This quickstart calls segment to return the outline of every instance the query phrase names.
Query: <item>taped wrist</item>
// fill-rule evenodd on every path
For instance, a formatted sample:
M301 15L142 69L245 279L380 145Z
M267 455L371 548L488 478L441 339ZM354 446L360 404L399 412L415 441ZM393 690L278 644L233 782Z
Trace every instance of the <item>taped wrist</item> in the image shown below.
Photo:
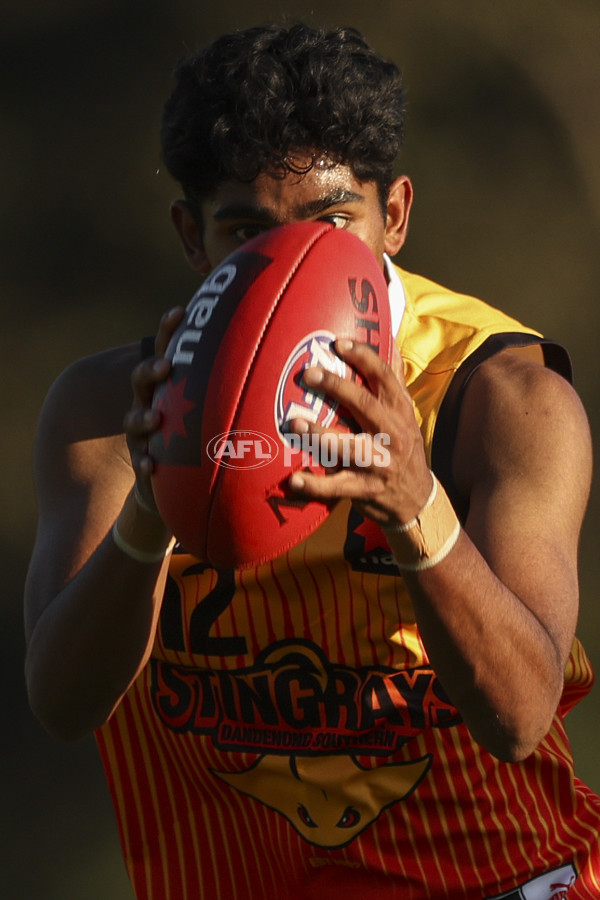
M416 572L431 568L441 562L450 553L457 541L460 533L460 522L444 489L432 472L433 485L430 495L420 512L409 522L383 530L391 538L392 550L396 562L400 570Z
M175 540L166 528L159 515L145 506L141 506L133 490L126 500L122 509L112 528L112 539L116 546L128 557L140 563L155 563L164 559L174 546Z
M144 563L155 563L163 560L171 550L175 542L173 537L165 547L159 551L151 551L141 550L135 547L131 544L121 535L117 520L114 524L112 530L112 538L117 547L126 555L137 562Z

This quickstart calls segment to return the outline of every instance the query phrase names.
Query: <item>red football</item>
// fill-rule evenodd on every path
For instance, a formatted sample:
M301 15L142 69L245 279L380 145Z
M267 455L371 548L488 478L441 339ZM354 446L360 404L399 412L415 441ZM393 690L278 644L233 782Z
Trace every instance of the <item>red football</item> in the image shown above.
M323 474L331 459L315 459L296 436L285 435L287 422L296 416L350 431L353 424L343 418L343 412L303 385L300 374L308 365L321 365L344 376L357 377L331 348L335 337L348 337L371 344L386 361L391 362L392 340L387 285L380 265L361 239L325 223L311 221L273 229L244 244L213 271L193 297L166 353L173 363L169 379L156 390L154 404L161 412L161 426L150 442L150 452L156 463L152 486L161 515L186 550L217 568L241 568L265 562L285 552L313 532L328 517L329 505L305 501L289 491L286 483L291 472L304 467Z

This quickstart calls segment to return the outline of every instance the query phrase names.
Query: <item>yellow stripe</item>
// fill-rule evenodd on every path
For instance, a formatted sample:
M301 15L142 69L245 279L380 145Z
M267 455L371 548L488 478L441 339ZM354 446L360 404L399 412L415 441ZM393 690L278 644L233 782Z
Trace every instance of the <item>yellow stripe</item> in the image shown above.
M153 774L154 769L150 759L149 749L145 739L143 730L141 726L143 715L140 711L138 695L136 691L131 697L130 707L135 721L135 728L141 744L144 769L148 776L150 788L150 798L157 823L164 821L164 812L156 792L156 784ZM163 876L165 896L170 897L170 883L168 867L168 849L166 843L164 829L159 823L158 836L160 855L163 862ZM131 777L135 777L136 768L130 768ZM157 873L154 867L151 878L154 882ZM160 755L157 745L153 746L153 752ZM172 806L172 819L176 819L175 811ZM147 865L150 869L150 861Z
M118 728L121 739L126 765L126 774L134 796L135 812L129 810L125 821L129 824L128 819L134 814L140 828L143 847L149 846L144 809L145 805L140 793L138 780L136 776L137 766L131 750L128 727L125 718L125 714L121 715L120 708L115 715L115 723ZM153 894L153 874L151 861L148 853L144 852L143 863L146 891L148 900L152 900ZM126 703L129 710L132 697L128 696ZM139 739L143 744L143 736Z

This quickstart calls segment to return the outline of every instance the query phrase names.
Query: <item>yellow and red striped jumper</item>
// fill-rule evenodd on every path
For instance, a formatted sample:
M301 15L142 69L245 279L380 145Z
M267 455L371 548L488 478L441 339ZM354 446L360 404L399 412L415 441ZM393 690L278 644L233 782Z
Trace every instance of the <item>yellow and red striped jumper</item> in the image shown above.
M216 571L183 552L174 553L152 659L97 737L115 806L126 863L138 900L301 900L342 897L346 900L480 900L503 897L509 900L597 900L600 895L600 799L574 777L572 757L563 722L564 714L590 690L594 676L580 643L575 641L565 676L564 693L551 730L533 754L522 763L502 763L476 744L431 669L409 597L381 531L345 503L339 503L327 521L310 537L274 561L243 571ZM487 357L507 346L535 344L543 349L547 364L560 369L565 363L562 349L476 299L453 293L419 277L400 270L406 304L397 340L430 463L452 496L448 460L462 392L470 373Z

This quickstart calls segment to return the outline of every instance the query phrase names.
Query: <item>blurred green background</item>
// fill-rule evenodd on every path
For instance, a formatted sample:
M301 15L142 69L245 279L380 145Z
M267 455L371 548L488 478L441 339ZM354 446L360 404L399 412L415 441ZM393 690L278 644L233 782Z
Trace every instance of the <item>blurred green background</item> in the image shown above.
M187 300L195 286L168 222L168 205L175 192L160 164L156 129L175 61L220 32L285 17L320 24L353 24L384 54L399 62L405 73L409 108L407 145L400 168L414 179L416 197L411 232L400 263L459 290L476 294L568 345L597 442L600 420L598 348L600 264L600 5L597 0L381 0L377 2L269 2L238 0L213 5L187 0L57 0L7 0L0 25L3 110L0 138L2 342L3 419L0 542L5 589L1 607L6 700L2 741L1 893L12 900L131 900L110 804L92 739L66 746L47 737L28 711L23 684L22 583L35 529L35 508L30 471L33 432L44 394L54 377L74 358L153 332L163 310ZM600 495L595 487L582 541L582 599L579 633L600 672L600 615L596 589L600 568L596 542ZM598 693L597 689L568 719L579 775L600 792Z

